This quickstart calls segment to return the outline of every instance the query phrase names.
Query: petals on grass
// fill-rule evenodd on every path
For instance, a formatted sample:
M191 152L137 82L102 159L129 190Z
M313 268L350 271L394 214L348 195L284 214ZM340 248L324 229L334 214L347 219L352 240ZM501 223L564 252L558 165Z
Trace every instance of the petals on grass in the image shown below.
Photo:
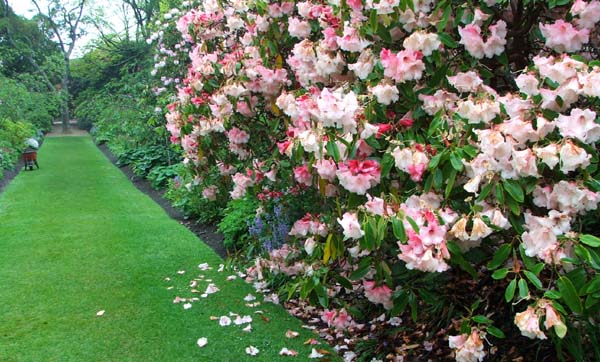
M294 350L289 350L288 348L284 347L284 349L283 347L279 353L279 355L286 356L297 356L298 354L298 352Z
M219 291L220 291L218 287L215 284L211 283L207 286L205 293L206 294L213 294Z
M237 279L237 276L235 275L231 275L226 278L227 281L231 281Z
M259 349L253 346L250 346L245 349L246 353L252 356L256 356L260 351Z
M213 321L218 320L219 320L219 317L215 316L210 316L209 319Z
M186 310L191 308L192 306L192 304L190 303L185 303L183 306L184 309Z
M165 281L169 281L172 279L168 277L165 277L164 279Z
M236 325L240 325L253 322L251 317L247 315L242 317L238 315L234 321L235 326Z
M219 324L222 326L227 326L231 325L232 322L230 318L226 316L221 316L219 320Z
M209 264L207 263L202 263L198 265L198 268L201 270L209 270L210 268Z
M242 329L242 331L247 332L251 332L252 330L252 326L253 325L249 324L247 326Z
M324 354L319 353L316 349L313 348L310 355L307 357L313 359L317 358L321 358L324 357Z
M99 316L103 316L105 312L105 310L101 310L97 312L96 315Z
M185 274L185 270L181 270L177 271L177 274L181 275Z
M248 294L244 299L244 301L249 302L251 302L257 299L256 298L254 295L250 294Z
M304 342L305 345L317 345L321 343L317 340L313 338L311 338Z
M185 301L185 298L182 298L178 296L177 295L173 301L174 304L177 304Z
M225 267L224 264L220 264L217 271L219 272L223 272Z
M295 338L299 336L299 333L295 331L289 330L287 330L286 335L286 337L292 339L290 338Z
M202 347L206 346L208 342L206 337L202 337L197 340L197 343L198 347L202 348Z

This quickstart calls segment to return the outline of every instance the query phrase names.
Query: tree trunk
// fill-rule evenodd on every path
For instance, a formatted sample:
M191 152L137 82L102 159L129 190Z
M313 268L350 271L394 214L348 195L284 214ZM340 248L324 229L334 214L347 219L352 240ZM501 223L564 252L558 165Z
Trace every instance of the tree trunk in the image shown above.
M63 133L67 133L70 132L69 127L69 101L70 95L69 86L70 68L70 64L69 59L67 56L64 60L65 62L64 64L65 68L63 72L62 83L62 87L61 91L62 95L61 116Z

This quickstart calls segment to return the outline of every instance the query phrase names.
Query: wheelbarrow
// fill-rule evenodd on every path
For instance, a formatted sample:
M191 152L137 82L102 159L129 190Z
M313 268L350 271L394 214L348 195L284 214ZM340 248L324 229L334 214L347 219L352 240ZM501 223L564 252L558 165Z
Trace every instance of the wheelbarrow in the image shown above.
M24 151L22 155L23 159L25 165L24 166L25 170L33 170L35 165L39 170L39 165L37 161L37 151L32 149L28 149Z

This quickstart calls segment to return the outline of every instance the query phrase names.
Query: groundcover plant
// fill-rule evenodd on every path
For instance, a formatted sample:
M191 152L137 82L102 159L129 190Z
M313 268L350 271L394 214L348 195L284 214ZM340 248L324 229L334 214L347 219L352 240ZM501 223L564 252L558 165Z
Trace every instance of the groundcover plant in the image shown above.
M222 206L232 199L258 203L239 255L257 289L276 289L282 298L309 301L332 331L331 339L370 331L381 342L361 351L363 356L397 361L411 354L396 337L407 319L428 319L430 329L418 343L442 335L457 361L480 361L492 353L494 360L525 339L551 339L559 359L598 359L598 320L600 269L597 204L600 200L597 144L600 132L596 111L600 102L599 1L474 1L350 0L289 2L210 1L184 2L182 8L170 10L149 42L158 43L155 72L165 84L157 93L174 91L165 113L172 142L181 145L190 177L182 186ZM363 323L383 314L379 329ZM345 351L346 360L354 359L357 351ZM509 333L512 341L501 341Z

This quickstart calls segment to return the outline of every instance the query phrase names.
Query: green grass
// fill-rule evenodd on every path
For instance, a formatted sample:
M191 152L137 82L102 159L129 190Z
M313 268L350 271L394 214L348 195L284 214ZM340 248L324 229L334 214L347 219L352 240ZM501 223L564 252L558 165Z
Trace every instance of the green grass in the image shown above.
M300 354L295 360L306 360L311 348L302 343L315 334L300 327L300 321L291 317L279 306L265 303L256 308L245 307L243 297L254 290L239 279L232 281L224 280L230 273L217 273L217 267L223 261L190 232L173 220L149 198L135 189L125 176L104 157L88 138L82 137L47 138L39 154L41 170L21 173L0 196L0 361L288 361L291 357L282 357L277 354L284 347L297 350ZM197 302L188 310L173 302L175 296L192 297L188 283L200 274L213 281L221 291ZM208 317L225 315L231 312L253 316L253 333L242 332L242 326L221 327ZM244 350L251 344L262 351L255 357L248 356ZM302 336L291 340L284 337L287 329L300 331ZM196 266L207 261L214 269L203 273ZM201 349L195 345L199 337L208 337L208 345ZM268 321L262 320L253 310L263 310ZM196 288L203 291L208 283L204 281ZM104 317L95 316L99 310L106 310ZM177 270L185 270L186 274L178 275Z

